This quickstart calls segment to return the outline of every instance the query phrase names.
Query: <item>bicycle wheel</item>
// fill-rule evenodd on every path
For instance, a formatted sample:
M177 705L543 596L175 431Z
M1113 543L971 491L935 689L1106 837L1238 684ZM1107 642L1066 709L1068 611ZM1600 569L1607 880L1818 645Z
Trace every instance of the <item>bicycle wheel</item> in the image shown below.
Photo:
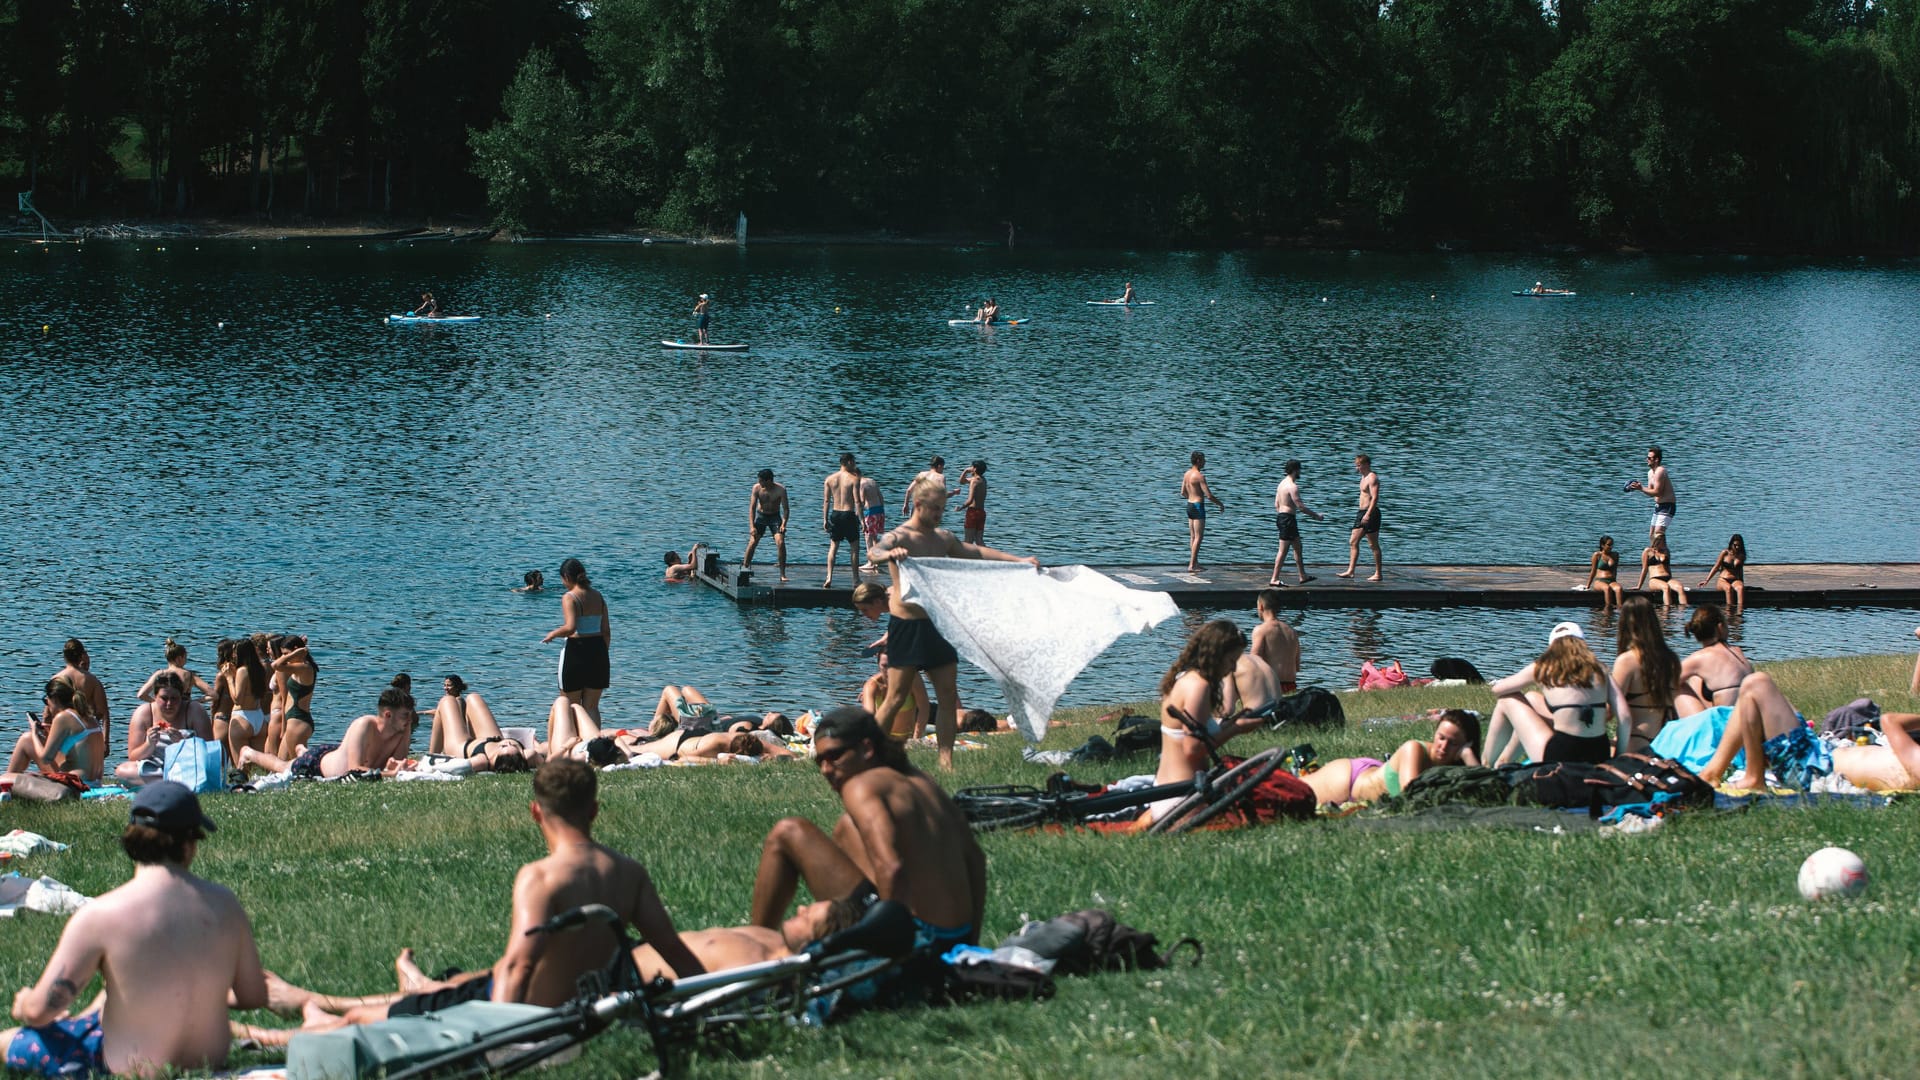
M1194 792L1183 799L1164 815L1157 816L1147 829L1148 834L1164 834L1178 831L1177 824L1186 816L1206 806L1209 800L1210 790L1202 778L1198 778L1201 782L1197 783Z
M1205 807L1181 820L1169 832L1178 833L1198 828L1241 801L1278 769L1282 762L1282 753L1277 747L1252 756L1229 770L1214 782L1213 789L1217 794Z
M975 831L983 832L1031 826L1040 822L1045 813L1045 806L1035 798L1012 794L968 794L963 792L954 795L954 801Z

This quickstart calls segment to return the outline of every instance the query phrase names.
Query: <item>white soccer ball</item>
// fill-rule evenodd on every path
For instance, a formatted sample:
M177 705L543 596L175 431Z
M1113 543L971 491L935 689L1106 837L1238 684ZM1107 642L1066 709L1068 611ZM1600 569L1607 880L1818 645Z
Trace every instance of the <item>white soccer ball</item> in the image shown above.
M1810 854L1800 868L1797 882L1799 891L1807 900L1819 900L1837 897L1852 897L1862 893L1868 882L1868 875L1863 861L1858 855L1844 848L1829 846Z

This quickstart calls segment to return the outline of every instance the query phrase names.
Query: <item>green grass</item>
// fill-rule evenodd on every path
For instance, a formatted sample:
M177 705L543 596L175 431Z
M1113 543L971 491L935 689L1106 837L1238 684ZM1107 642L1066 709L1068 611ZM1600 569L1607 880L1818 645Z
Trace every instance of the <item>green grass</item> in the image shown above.
M1192 934L1208 947L1204 965L1165 972L1061 980L1055 1000L864 1016L822 1032L767 1025L698 1058L692 1076L1367 1076L1599 1075L1651 1070L1735 1077L1910 1074L1920 950L1920 818L1913 806L1751 811L1677 818L1652 836L1620 838L1493 831L1385 834L1337 821L1176 838L991 834L984 839L992 875L985 937L996 941L1025 920L1098 905L1166 939ZM501 950L513 870L542 851L526 813L524 778L481 778L453 785L304 786L281 794L213 799L208 808L221 827L195 869L234 888L252 914L267 965L301 983L343 993L386 989L397 948L416 945L425 966L486 964ZM601 838L645 860L683 926L731 924L743 919L761 836L778 816L799 813L829 824L837 804L810 769L796 765L611 774L603 779ZM123 881L129 869L115 842L125 806L7 806L7 823L75 843L74 850L17 865L97 894ZM1912 710L1909 657L1775 664L1782 689L1811 717L1866 692L1889 709ZM1484 690L1446 689L1345 694L1350 727L1312 738L1323 758L1386 750L1423 727L1360 721L1456 704L1487 709ZM1860 852L1874 881L1858 902L1810 906L1793 889L1799 861L1828 842ZM27 913L1 929L0 980L32 981L58 935L60 920ZM645 1038L617 1030L595 1040L566 1076L633 1077L655 1067ZM1000 736L987 751L962 754L954 785L1039 781L1048 770L1019 761L1017 739ZM1048 746L1073 746L1096 729L1081 723L1056 730ZM1101 780L1138 769L1116 766L1084 773Z

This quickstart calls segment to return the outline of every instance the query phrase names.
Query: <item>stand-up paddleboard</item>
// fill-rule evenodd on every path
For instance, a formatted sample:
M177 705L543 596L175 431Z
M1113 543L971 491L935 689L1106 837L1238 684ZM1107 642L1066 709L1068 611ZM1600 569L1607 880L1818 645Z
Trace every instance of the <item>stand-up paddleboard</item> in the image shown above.
M704 344L663 339L660 343L663 348L682 350L737 352L748 350L750 346L746 344Z
M1545 298L1564 298L1578 296L1577 292L1569 290L1550 290L1537 292L1532 290L1516 290L1511 294L1516 297Z
M415 323L428 324L451 323L466 323L479 321L482 317L475 315L447 316L421 316L409 314L393 314L386 317L386 322L396 324L410 324Z
M1150 300L1144 301L1098 300L1085 302L1090 306L1132 307L1137 306L1152 306L1155 302Z
M1000 318L990 323L982 323L975 319L958 319L946 320L949 326L1020 326L1032 320L1027 318L1011 319Z

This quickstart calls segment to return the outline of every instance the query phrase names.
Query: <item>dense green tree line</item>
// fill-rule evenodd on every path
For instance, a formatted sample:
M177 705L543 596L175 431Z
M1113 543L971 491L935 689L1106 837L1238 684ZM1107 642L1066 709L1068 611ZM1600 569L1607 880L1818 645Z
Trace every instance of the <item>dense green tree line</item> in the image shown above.
M142 205L152 212L421 213L484 208L510 228L553 229L609 224L725 229L740 210L764 227L1028 233L1081 241L1242 242L1301 236L1351 242L1581 242L1910 250L1920 245L1919 0L1177 0L0 0L0 173L16 172L45 205L92 213Z

